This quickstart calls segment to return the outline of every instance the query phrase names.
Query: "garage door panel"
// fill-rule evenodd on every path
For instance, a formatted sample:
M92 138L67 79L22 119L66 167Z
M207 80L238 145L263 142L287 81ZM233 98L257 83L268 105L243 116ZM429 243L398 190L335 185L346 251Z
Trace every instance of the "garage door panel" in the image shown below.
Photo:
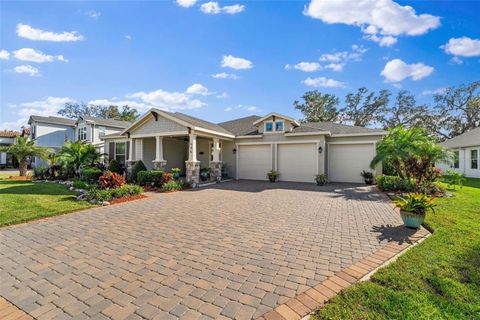
M271 145L240 145L238 152L238 179L261 180L267 180L266 176L267 172L271 170L272 166L271 154Z
M363 179L359 174L364 170L370 171L370 163L374 156L374 144L368 143L370 144L333 144L329 145L328 154L328 177L330 181L337 182L349 182L362 183Z
M277 165L279 174L279 180L283 181L306 182L314 182L314 176L318 170L318 158L316 144L312 143L304 143L302 144L279 144L277 147Z

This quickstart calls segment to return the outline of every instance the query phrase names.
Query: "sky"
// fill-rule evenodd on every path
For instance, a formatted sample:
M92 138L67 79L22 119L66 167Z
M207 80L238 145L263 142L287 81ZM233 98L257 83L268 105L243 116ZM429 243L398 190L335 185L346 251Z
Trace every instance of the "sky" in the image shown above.
M308 90L337 94L343 104L345 94L364 86L372 90L388 89L394 93L402 89L411 91L420 103L432 103L432 95L446 88L480 79L480 28L478 23L479 1L400 1L384 0L346 1L342 0L280 1L245 1L169 0L165 1L0 1L0 129L17 129L26 124L30 115L55 115L66 102L80 102L109 105L129 105L143 112L153 107L182 112L214 122L220 122L254 114L263 115L274 112L300 118L301 114L292 106Z

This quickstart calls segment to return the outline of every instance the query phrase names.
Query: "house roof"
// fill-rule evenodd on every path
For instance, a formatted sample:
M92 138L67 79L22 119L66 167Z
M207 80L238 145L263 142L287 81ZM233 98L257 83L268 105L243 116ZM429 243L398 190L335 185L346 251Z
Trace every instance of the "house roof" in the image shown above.
M21 133L17 131L11 130L0 130L0 137L5 138L14 138L20 135Z
M299 125L298 121L292 118L291 117L276 113L277 112L272 112L256 120L253 124L256 125L259 123L268 119L271 117L275 117L288 120L295 124L296 126L300 126Z
M75 126L76 122L76 120L61 117L49 116L47 116L49 117L32 115L29 120L29 124L33 121L44 122L56 124L61 124L69 126Z
M126 128L132 124L132 122L127 121L123 121L112 119L108 119L96 117L85 116L81 116L79 119L82 119L86 121L93 122L98 125L114 127L121 128ZM78 119L77 121L78 124Z
M382 134L386 132L381 129L375 129L357 126L342 124L331 122L308 122L306 123L302 123L301 126L305 126L317 129L321 131L330 131L332 135L339 134L368 134L377 133Z
M442 146L450 148L455 148L472 146L476 146L480 145L480 127L476 127L478 128L472 129L464 133L441 143Z
M251 135L258 134L258 129L253 123L262 117L256 115L246 117L237 119L217 124L230 132L236 136Z
M204 128L205 129L214 131L229 135L232 135L232 132L217 124L210 122L178 112L174 112L176 113L168 113L172 116L178 119L191 124L196 127Z

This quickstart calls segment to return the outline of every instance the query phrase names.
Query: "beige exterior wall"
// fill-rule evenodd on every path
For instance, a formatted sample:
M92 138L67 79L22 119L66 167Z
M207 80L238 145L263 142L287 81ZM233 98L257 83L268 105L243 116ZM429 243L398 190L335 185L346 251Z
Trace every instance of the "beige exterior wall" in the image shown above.
M222 163L225 167L229 177L235 177L236 175L236 154L233 153L233 150L237 148L236 147L235 142L233 141L222 140L222 151L221 149L222 157ZM237 151L238 153L238 148Z
M185 172L185 162L188 158L188 154L187 150L188 146L188 142L179 139L169 138L163 138L163 154L164 158L167 162L166 166L166 170L169 171L173 168L180 168L183 175Z
M153 160L155 159L156 153L156 139L154 138L143 138L142 141L142 160L145 165L149 170L153 169Z
M158 121L155 121L154 117L152 116L147 120L135 128L130 132L133 137L137 136L146 135L154 135L160 133L170 132L187 131L186 127L183 126L175 122L162 117L159 114Z

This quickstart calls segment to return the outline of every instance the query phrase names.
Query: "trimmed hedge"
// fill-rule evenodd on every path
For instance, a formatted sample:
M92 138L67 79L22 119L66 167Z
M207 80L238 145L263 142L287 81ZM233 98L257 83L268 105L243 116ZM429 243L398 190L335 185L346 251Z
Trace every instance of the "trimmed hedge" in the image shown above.
M398 176L393 176L384 175L376 177L377 185L381 190L386 191L398 191L413 192L415 189L415 181L413 180L403 179Z
M165 174L165 172L160 170L145 170L147 171L142 171L138 172L137 177L137 181L140 185L145 186L149 186L159 188L163 185L163 177Z
M132 169L130 179L135 182L137 181L137 177L139 172L144 171L148 170L147 169L143 162L143 161L140 160L136 162Z
M103 173L102 170L101 170L97 168L84 168L81 176L81 180L86 182L89 183L97 183L100 177Z
M112 199L141 194L143 191L142 187L135 185L127 184L115 189L103 189L93 188L87 192L87 200L94 200L102 202L103 201L111 201Z
M112 159L109 163L108 167L108 171L115 172L113 173L123 174L124 169L123 168L122 164L115 159Z

